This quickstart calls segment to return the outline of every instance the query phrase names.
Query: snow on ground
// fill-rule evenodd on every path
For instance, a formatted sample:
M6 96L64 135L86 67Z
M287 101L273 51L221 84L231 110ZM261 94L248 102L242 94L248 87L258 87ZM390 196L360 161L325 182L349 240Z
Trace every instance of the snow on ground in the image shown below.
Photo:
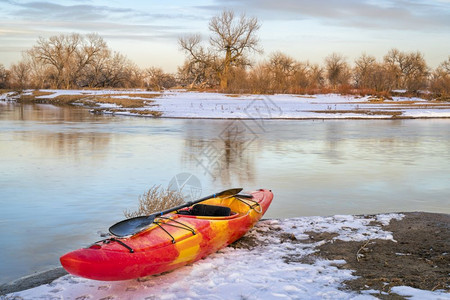
M344 290L344 281L354 278L351 270L340 270L335 266L346 263L341 260L301 259L317 251L316 247L325 241L310 243L298 243L298 240L307 239L310 231L318 232L337 233L333 240L356 241L366 241L370 239L380 239L393 240L392 233L381 230L381 225L388 224L391 219L400 219L404 216L400 214L386 214L374 216L353 216L343 215L328 217L305 217L282 220L267 220L259 222L245 237L257 241L256 246L234 248L229 246L207 258L165 274L133 280L114 282L94 281L70 275L63 276L50 284L7 295L8 299L250 299L376 299L374 295L378 295L379 291L367 290L360 294L352 291ZM395 293L416 299L450 299L449 295L441 291L427 291L401 286L392 289Z
M125 98L139 100L148 100L147 107L129 109L118 106L99 104L99 108L105 113L121 115L146 115L138 112L153 111L162 112L162 117L183 118L220 118L229 119L235 118L252 119L256 118L277 119L382 119L403 117L408 118L450 118L450 102L433 102L418 98L395 97L391 100L375 101L369 97L347 96L332 94L304 95L279 94L271 95L241 95L204 92L189 92L182 90L169 90L162 92L153 92L141 90L106 90L39 90L45 93L54 93L39 96L36 98L55 98L59 96L70 95L97 96L107 96L111 98ZM139 94L143 95L148 94L159 96L151 99L139 97ZM1 95L0 100L5 100L6 96ZM29 94L33 93L30 89Z
M450 117L450 104L446 103L439 105L429 105L428 101L418 98L394 97L392 101L376 102L371 102L369 97L344 96L335 94L301 95L280 94L272 95L231 95L216 93L182 92L168 91L159 98L154 98L156 106L151 109L162 112L164 117L211 118L242 118L251 119L256 118L279 119L332 119L355 118L392 118L393 115L413 118L426 117ZM406 103L406 101L415 103Z
M162 111L164 117L215 118L244 118L251 119L256 118L279 119L311 119L376 118L392 118L394 114L400 116L417 118L422 117L450 117L450 105L446 103L432 106L425 100L417 98L394 97L392 101L376 102L369 101L369 97L344 96L335 94L326 94L310 96L306 95L228 95L215 93L177 92L170 92L165 94L160 98L155 98L155 104L159 105L153 110ZM406 101L413 101L414 105L403 103Z
M0 94L0 104L5 103L5 102L15 100L12 98L15 93L13 92L8 92L6 93Z
M113 95L111 96L117 95L120 97L119 95L130 94L137 93L135 92L150 94L159 94L159 92L143 91L144 90L134 89L120 90L114 89L110 89L88 90L58 90L46 89L42 89L41 92L54 93L50 95L38 96L41 98L55 98L59 96L70 95L89 95L96 96ZM29 91L32 92L32 90Z

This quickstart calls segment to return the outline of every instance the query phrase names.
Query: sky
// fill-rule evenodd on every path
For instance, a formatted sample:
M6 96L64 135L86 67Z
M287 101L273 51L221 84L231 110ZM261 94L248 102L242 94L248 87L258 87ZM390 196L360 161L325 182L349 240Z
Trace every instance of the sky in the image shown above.
M276 51L280 51L298 60L322 64L325 57L333 53L342 54L350 64L363 53L374 56L380 60L392 48L410 52L421 51L430 67L434 68L450 56L450 0L234 0L164 1L148 0L101 0L95 1L81 0L77 1L65 0L54 1L48 0L0 0L0 64L9 67L20 60L24 51L32 47L39 37L47 38L54 35L76 33L84 34L96 32L105 39L110 48L123 54L142 68L154 66L163 68L167 72L174 72L183 62L185 57L178 44L178 38L191 34L201 34L206 44L209 35L208 26L209 20L226 9L231 9L239 15L243 13L250 17L257 17L262 26L258 33L264 53L252 56L254 62L260 62Z

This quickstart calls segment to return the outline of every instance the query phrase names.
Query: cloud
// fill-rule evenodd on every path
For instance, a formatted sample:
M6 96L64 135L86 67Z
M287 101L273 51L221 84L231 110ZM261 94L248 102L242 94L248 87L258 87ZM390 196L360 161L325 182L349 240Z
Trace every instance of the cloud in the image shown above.
M29 19L52 20L75 21L79 22L90 21L101 21L107 19L111 19L126 20L126 22L141 21L143 20L150 21L157 19L165 19L170 17L174 18L181 17L165 14L154 14L148 13L142 10L137 10L132 8L122 7L116 7L101 5L80 4L68 5L53 3L46 1L38 1L22 3L15 1L8 1L14 8L14 14L19 17Z
M54 3L47 1L41 1L21 2L13 0L0 0L0 5L5 2L3 6L8 13L0 12L0 36L3 40L20 37L24 38L34 36L35 40L39 36L47 37L55 34L75 32L83 33L96 32L105 37L116 39L142 40L163 39L176 39L185 28L180 20L198 19L193 15L177 13L169 14L158 12L149 12L144 9L139 10L127 7L118 7L94 5L78 2L72 5L68 4ZM172 22L169 20L177 20Z
M128 45L145 44L153 51L159 46L162 53L167 53L168 49L177 50L176 43L179 36L191 33L197 33L208 35L208 23L211 17L218 14L224 9L231 8L238 14L243 11L249 16L256 16L264 26L260 33L265 49L290 49L293 53L317 55L331 48L342 52L358 48L363 50L379 48L382 52L388 47L405 47L409 49L430 49L431 56L441 60L442 53L448 54L448 32L450 32L450 0L269 0L201 0L190 2L183 0L172 0L168 2L155 1L61 0L0 0L0 50L3 62L18 60L20 55L19 49L26 49L32 46L40 35L46 39L50 36L75 32L82 34L96 32L126 54L137 52L135 48Z
M300 19L314 19L329 25L364 28L409 30L432 31L438 30L442 31L450 29L450 7L448 1L438 0L421 1L401 0L344 0L317 0L313 1L307 0L248 0L234 1L216 0L215 5L205 6L201 8L210 10L225 6L263 16L263 19L287 19L291 20Z

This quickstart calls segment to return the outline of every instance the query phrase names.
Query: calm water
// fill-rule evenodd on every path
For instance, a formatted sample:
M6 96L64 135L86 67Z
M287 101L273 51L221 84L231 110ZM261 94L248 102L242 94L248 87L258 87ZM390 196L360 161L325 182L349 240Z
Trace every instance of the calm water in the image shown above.
M0 104L0 269L0 283L57 265L59 255L99 239L99 232L106 232L110 225L122 219L124 210L136 208L138 196L153 185L167 186L174 176L183 172L191 173L200 179L203 195L233 187L243 187L249 190L263 187L272 189L275 195L274 201L266 216L271 219L313 215L356 214L407 211L422 211L450 213L450 120L286 121L247 121L158 119L100 116L91 114L83 109L54 107L47 105L22 106Z

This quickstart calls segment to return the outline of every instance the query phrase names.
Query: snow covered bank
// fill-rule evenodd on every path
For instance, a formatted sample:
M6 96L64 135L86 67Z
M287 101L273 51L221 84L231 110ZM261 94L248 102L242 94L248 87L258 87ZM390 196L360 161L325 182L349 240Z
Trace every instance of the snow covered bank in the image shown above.
M40 90L36 95L36 99L57 101L58 97L74 97L73 103L88 106L96 104L96 112L111 114L135 116L159 116L173 118L252 119L256 118L271 119L380 119L403 118L450 118L450 102L436 102L417 98L395 97L391 100L382 100L369 97L345 96L335 94L301 95L278 94L274 95L242 95L201 92L189 92L178 90L170 90L162 92L152 92L140 90ZM113 101L119 99L127 99L129 103L146 100L142 107L126 107L121 104L106 104L98 99L108 97L108 101ZM28 91L28 96L32 95L35 91ZM81 97L77 101L76 96Z
M434 103L418 98L409 99L396 96L393 100L374 103L370 97L345 96L333 94L309 95L287 95L283 94L271 95L229 95L217 93L177 92L167 92L162 97L154 99L157 105L154 109L162 112L164 117L193 118L236 118L251 119L256 118L273 119L376 119L397 118L401 117L412 118L450 117L450 103Z
M345 264L345 260L329 260L312 256L322 244L339 241L351 241L362 242L370 240L385 240L394 242L392 233L381 228L392 220L402 220L404 214L384 214L372 216L357 216L305 217L282 220L267 220L259 222L245 237L234 244L202 260L169 273L134 280L117 282L99 282L68 275L61 277L50 284L7 295L12 299L190 299L375 299L381 292L369 289L360 293L345 289L344 281L354 279L353 270L338 268L338 266ZM441 290L431 291L420 290L405 286L398 286L391 290L399 295L410 296L416 299L450 299L450 295ZM310 237L311 231L329 235L327 240L315 240Z

